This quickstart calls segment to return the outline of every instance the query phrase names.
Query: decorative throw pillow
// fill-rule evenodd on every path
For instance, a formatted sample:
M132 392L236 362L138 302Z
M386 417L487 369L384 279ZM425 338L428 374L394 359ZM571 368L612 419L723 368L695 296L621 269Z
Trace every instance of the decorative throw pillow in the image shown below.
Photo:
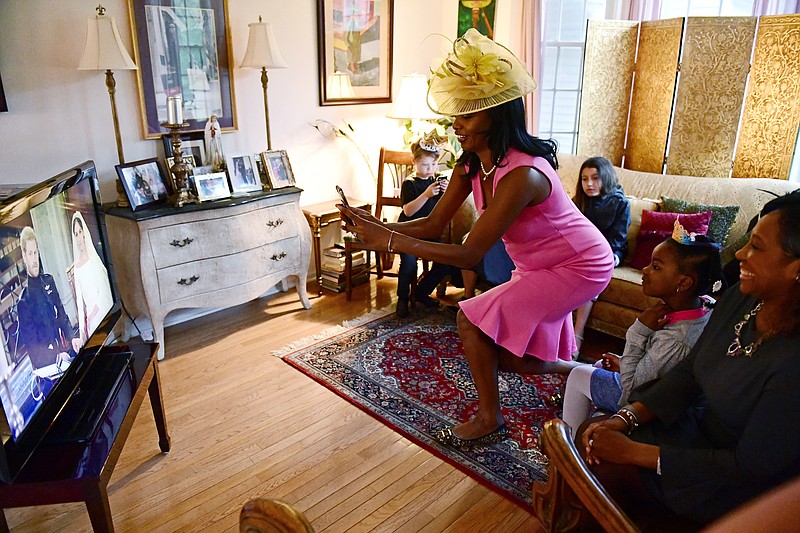
M633 196L627 196L630 204L630 211L631 223L628 229L627 239L628 243L628 257L633 257L636 247L636 240L641 224L643 210L659 211L660 200L645 198L640 198Z
M645 210L642 213L642 220L637 239L637 244L635 252L631 257L629 266L641 270L650 263L652 253L655 247L662 242L672 234L675 220L679 220L688 233L707 234L712 215L710 211L693 214L684 214L672 212L657 212Z
M681 213L698 213L708 211L712 212L712 216L708 230L708 236L718 243L723 247L737 214L740 209L738 205L728 205L728 206L704 204L697 203L685 200L662 196L662 210L667 211Z

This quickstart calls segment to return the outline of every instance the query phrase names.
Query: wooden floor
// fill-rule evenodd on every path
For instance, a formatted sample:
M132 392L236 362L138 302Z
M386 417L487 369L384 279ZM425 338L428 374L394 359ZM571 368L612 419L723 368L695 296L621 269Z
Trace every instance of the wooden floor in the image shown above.
M312 297L312 308L304 311L294 291L255 301L166 329L166 358L159 364L173 451L160 455L152 413L145 401L109 485L110 503L116 531L237 531L239 510L250 497L271 497L288 501L304 512L318 532L371 531L491 531L514 532L541 531L538 522L527 510L480 484L393 431L271 354L272 350L374 310L393 305L396 279L373 280L357 288L350 303L343 294ZM83 503L51 506L5 510L13 532L92 531Z

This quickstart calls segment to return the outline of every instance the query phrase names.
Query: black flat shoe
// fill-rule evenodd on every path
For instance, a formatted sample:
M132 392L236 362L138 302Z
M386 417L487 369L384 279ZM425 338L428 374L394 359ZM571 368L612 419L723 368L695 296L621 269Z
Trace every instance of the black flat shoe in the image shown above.
M472 439L462 439L456 436L452 430L453 426L443 428L435 432L432 436L440 443L457 448L461 448L475 446L485 446L501 442L509 437L509 431L506 424L502 424L493 431L483 436Z

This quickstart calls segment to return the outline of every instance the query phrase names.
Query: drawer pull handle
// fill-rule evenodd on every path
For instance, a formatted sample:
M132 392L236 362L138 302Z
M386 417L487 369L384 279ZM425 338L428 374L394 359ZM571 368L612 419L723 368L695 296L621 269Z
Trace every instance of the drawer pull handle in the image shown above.
M176 239L169 243L172 246L181 248L193 242L193 239L189 238L184 238L184 239L180 241Z
M187 279L185 277L176 282L181 285L187 286L191 285L197 281L199 280L199 276L193 275L191 277Z
M287 257L287 253L286 252L282 252L279 254L273 254L271 257L271 259L275 261L279 261Z
M272 228L276 228L284 223L284 219L278 219L274 221L271 220L266 222L266 225Z

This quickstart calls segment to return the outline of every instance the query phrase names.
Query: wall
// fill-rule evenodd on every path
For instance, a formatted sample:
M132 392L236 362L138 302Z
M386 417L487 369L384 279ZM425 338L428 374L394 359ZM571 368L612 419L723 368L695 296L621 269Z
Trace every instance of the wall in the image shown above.
M29 183L42 180L89 158L96 161L105 202L116 198L114 165L118 163L109 99L102 72L76 70L84 43L87 18L94 14L97 0L50 1L46 0L0 0L0 66L10 111L0 115L0 183ZM378 104L322 107L318 106L316 0L234 0L228 2L231 39L234 61L234 85L239 130L222 135L226 154L253 154L267 149L260 71L238 68L246 49L249 22L256 22L259 15L270 21L289 68L269 71L270 118L273 149L287 149L305 205L334 198L334 184L339 183L354 197L373 198L374 184L365 163L354 146L344 138L327 139L308 124L320 118L339 125L346 121L353 125L374 170L381 144L398 148L403 143L401 122L384 117L392 104ZM427 73L434 59L443 57L451 44L436 33L455 38L457 0L433 2L426 0L395 0L393 94L397 93L401 76L411 72ZM117 103L126 161L161 156L161 140L143 140L135 72L116 71ZM106 13L115 18L125 44L133 56L126 0L105 0ZM511 2L499 2L496 25L498 41L507 43L512 12Z

